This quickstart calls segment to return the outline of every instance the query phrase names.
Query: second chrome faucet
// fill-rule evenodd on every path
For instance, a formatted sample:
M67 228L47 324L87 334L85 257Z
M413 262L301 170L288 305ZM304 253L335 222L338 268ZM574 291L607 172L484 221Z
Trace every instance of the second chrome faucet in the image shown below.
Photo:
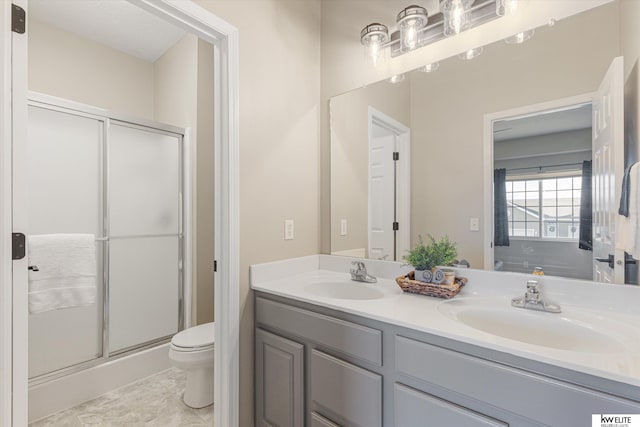
M511 305L515 307L544 311L554 313L560 313L561 309L559 305L546 300L540 290L538 281L534 280L528 280L526 292L523 297L512 298Z
M376 283L377 281L376 277L369 275L366 270L365 264L361 261L353 261L350 270L351 280L356 281L368 283Z

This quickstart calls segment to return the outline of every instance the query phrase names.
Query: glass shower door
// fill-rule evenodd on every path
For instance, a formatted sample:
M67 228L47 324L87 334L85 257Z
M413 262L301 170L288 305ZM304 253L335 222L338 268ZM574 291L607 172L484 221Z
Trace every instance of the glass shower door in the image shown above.
M77 234L90 234L96 236L96 304L32 313L29 317L29 379L101 357L103 353L103 295L102 266L103 208L102 174L104 121L92 116L33 102L29 102L28 111L28 137L27 141L28 159L28 235ZM30 282L41 277L38 272L30 271Z
M109 127L108 153L109 199L109 353L119 352L175 334L180 328L180 299L182 283L181 264L182 257L181 244L182 234L181 214L181 136L155 129L112 121Z

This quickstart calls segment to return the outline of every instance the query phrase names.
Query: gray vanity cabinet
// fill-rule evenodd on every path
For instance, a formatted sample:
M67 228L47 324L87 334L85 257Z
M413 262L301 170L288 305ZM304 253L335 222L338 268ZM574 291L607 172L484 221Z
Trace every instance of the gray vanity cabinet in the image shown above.
M502 427L506 426L529 427L550 426L579 427L591 424L591 414L604 413L623 414L640 413L640 393L639 388L491 350L314 305L256 292L256 414L258 426L335 427Z
M303 396L304 384L303 380L304 346L300 344L257 328L255 337L256 343L256 421L257 427L298 427L304 425L304 405Z

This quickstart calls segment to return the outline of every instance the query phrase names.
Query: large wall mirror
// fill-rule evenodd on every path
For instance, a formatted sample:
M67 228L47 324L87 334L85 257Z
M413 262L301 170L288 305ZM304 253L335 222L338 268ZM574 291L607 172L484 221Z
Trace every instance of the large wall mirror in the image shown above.
M519 45L499 42L484 47L483 55L467 61L455 56L440 63L436 71L414 70L393 83L386 80L336 96L330 101L331 152L331 254L399 261L421 236L448 237L457 243L459 258L468 260L471 267L529 273L540 266L546 274L580 279L634 283L637 275L629 255L625 273L624 250L616 265L607 272L608 262L595 260L609 257L593 250L602 238L602 208L584 202L599 199L590 193L599 185L615 196L620 190L613 189L627 165L637 161L637 149L622 146L617 163L606 170L609 177L618 173L617 180L598 180L608 163L595 156L594 141L602 132L593 130L593 117L602 120L599 90L616 57L620 57L626 35L620 29L620 4L616 1L535 30L534 37ZM498 183L505 208L494 214L494 171L503 171ZM506 231L506 241L494 242L495 225ZM590 224L593 240L585 237ZM618 63L621 82L623 67Z

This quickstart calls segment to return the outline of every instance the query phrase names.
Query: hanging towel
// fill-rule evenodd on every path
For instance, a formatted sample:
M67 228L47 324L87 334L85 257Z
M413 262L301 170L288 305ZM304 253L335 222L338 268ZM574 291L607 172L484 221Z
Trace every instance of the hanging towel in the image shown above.
M632 167L636 163L633 163L626 168L624 173L622 182L621 195L619 209L618 213L623 216L628 217L629 215L629 195L630 197L629 188L629 184L630 180L629 177L630 171Z
M627 217L619 217L620 229L616 236L616 247L625 251L631 255L636 260L640 259L640 167L640 163L636 163L630 168L628 182L628 190L629 196L628 213Z
M96 304L96 257L95 236L91 234L47 234L45 235L32 235L28 237L29 265L38 267L39 271L29 271L29 313L34 314L52 310Z

